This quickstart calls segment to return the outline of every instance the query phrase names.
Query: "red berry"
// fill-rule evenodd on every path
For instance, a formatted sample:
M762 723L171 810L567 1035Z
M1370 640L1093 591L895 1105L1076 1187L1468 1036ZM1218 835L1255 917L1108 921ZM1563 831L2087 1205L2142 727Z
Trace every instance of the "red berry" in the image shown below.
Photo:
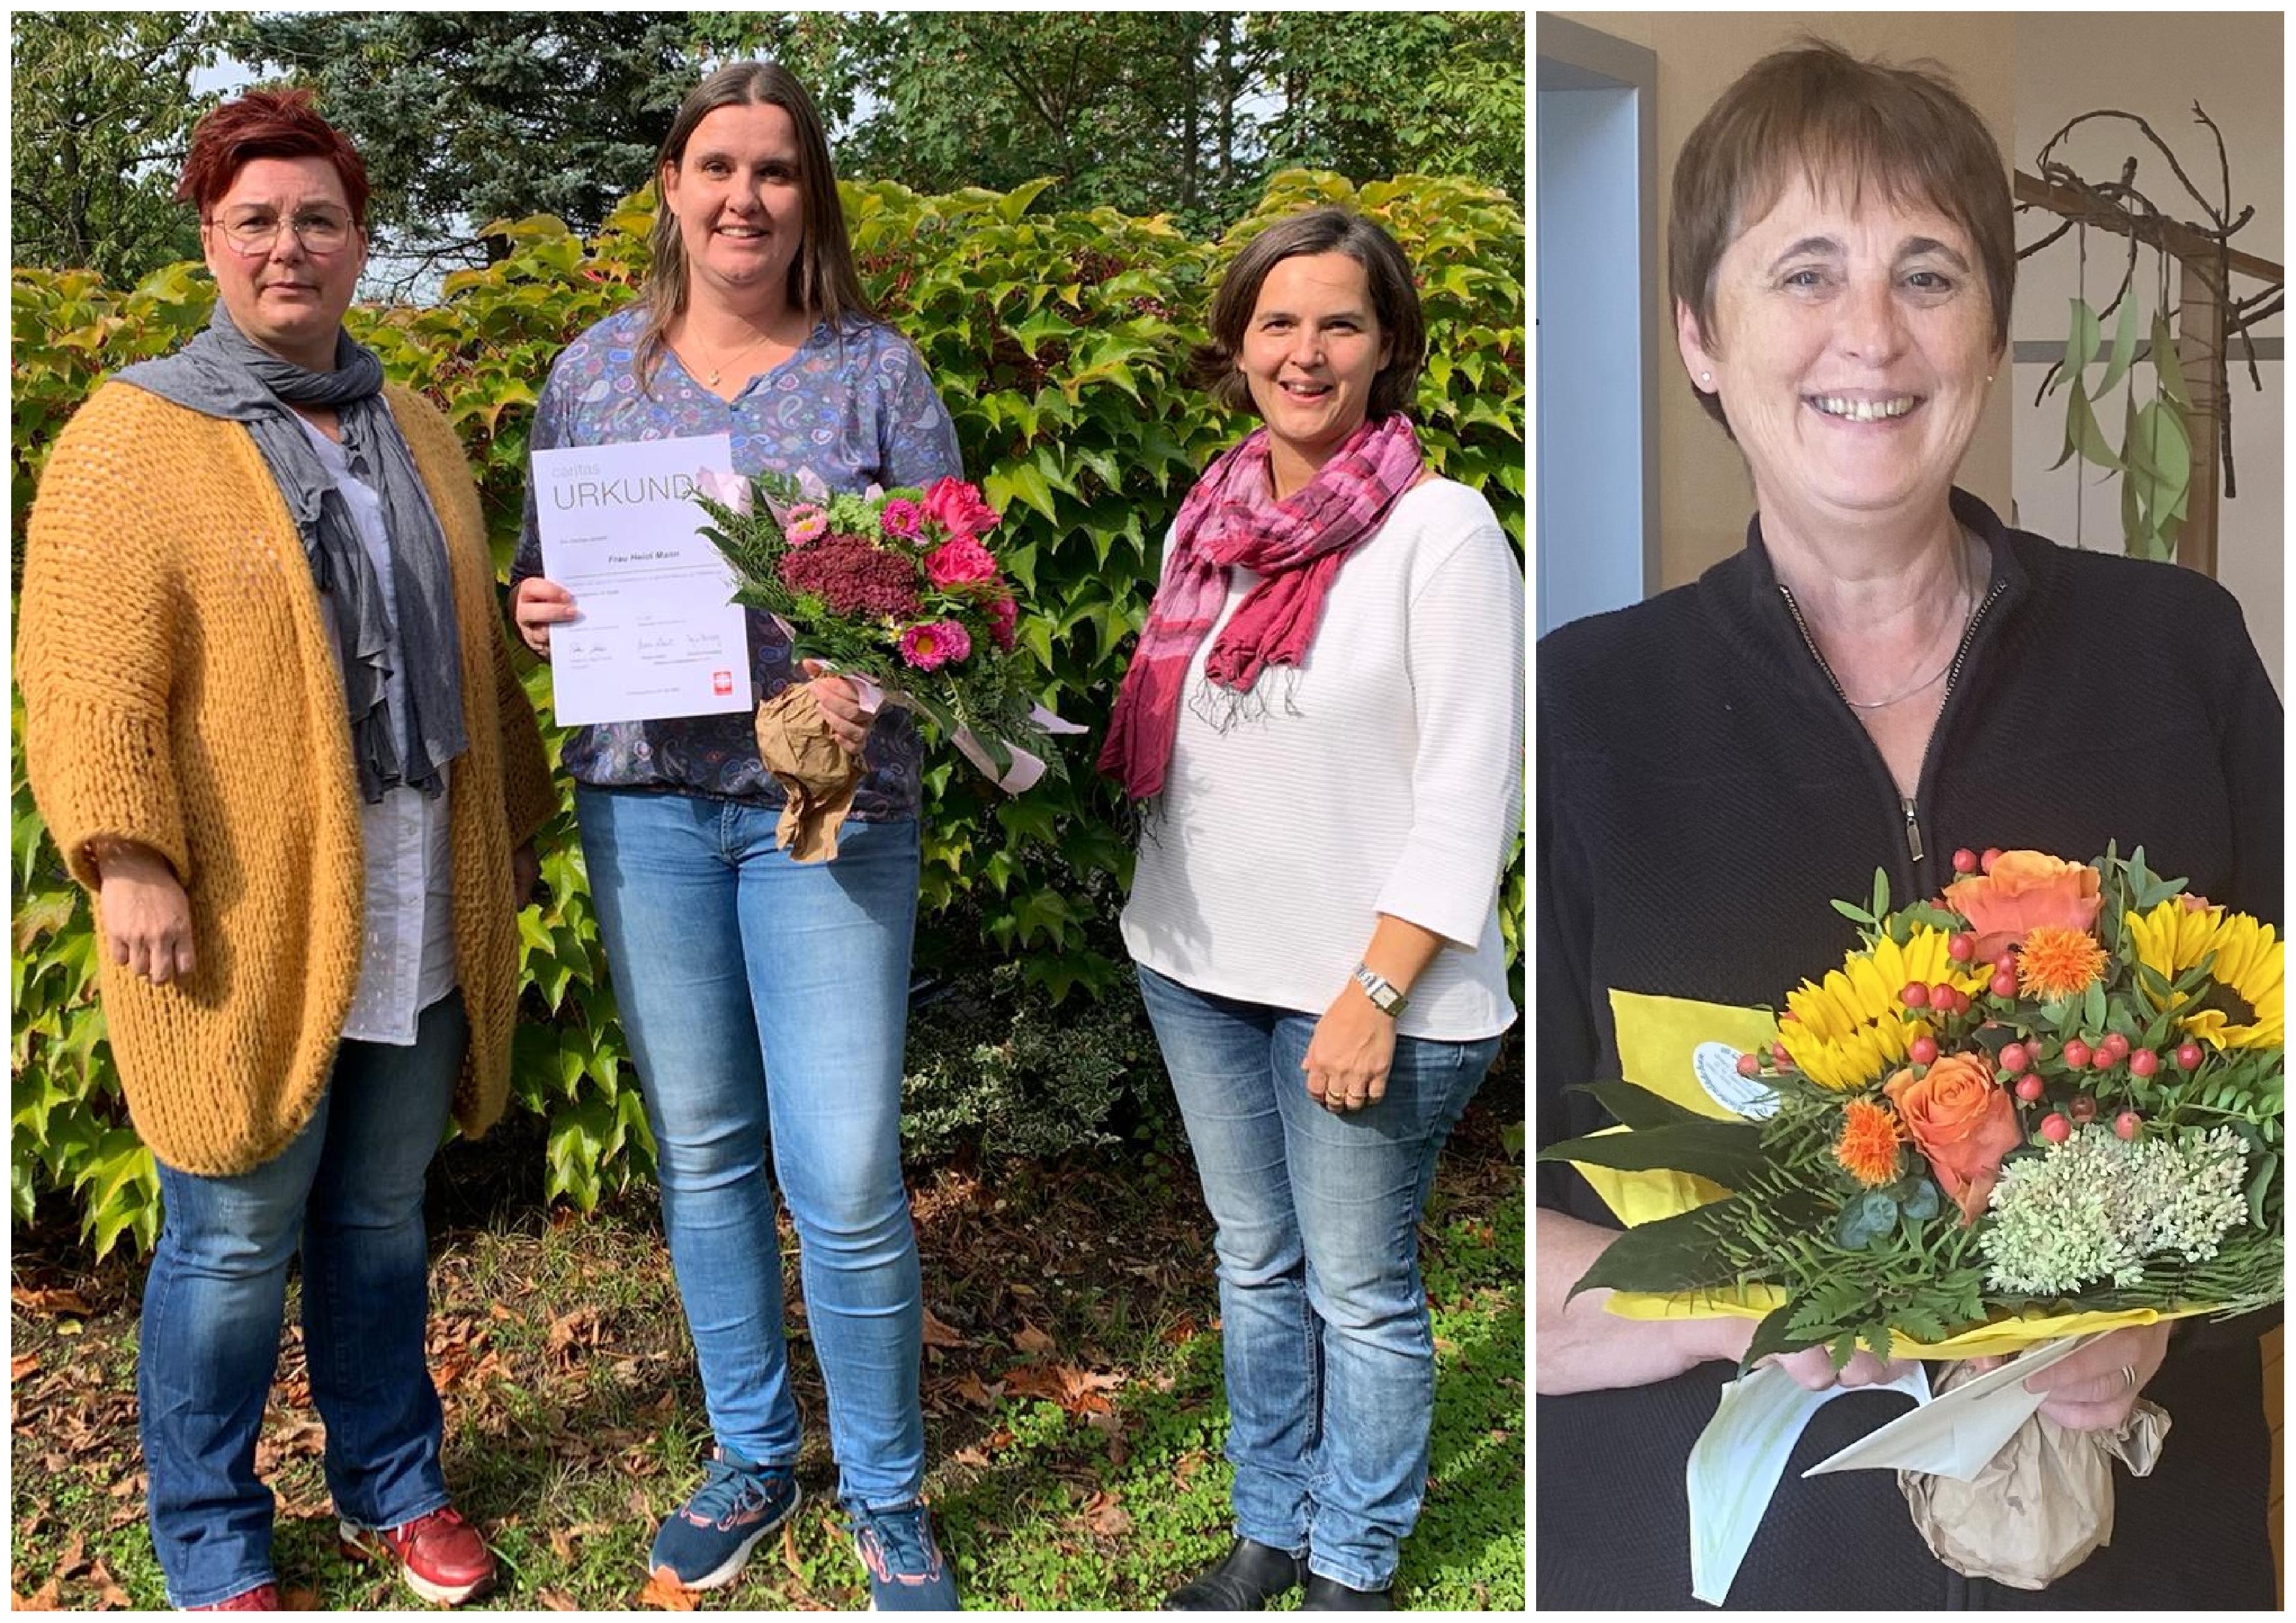
M1908 1048L1909 1057L1914 1063L1925 1066L1935 1063L1939 1056L1939 1050L1936 1041L1925 1036L1913 1039Z
M2038 1075L2028 1073L2018 1078L2013 1089L2019 1098L2028 1102L2037 1102L2042 1097L2046 1086Z
M2069 1106L2070 1114L2075 1121L2085 1123L2094 1119L2098 1111L2098 1102L2092 1095L2083 1094L2075 1095Z
M2180 1045L2176 1052L2176 1061L2180 1069L2189 1071L2198 1069L2204 1058L2203 1049L2197 1042L2188 1041Z
M1783 1043L1774 1042L1771 1047L1772 1057L1780 1069L1792 1069L1791 1056Z
M1989 875L2002 853L1999 848L1987 848L1981 854L1980 861L1980 869L1985 873Z
M2119 1063L2119 1059L2109 1047L2101 1047L2094 1053L2089 1068L2099 1072L2109 1071Z
M1953 935L1948 939L1948 950L1949 958L1955 962L1964 963L1972 962L1976 957L1976 946L1974 938L1965 932Z
M2018 988L2017 976L2012 971L1999 970L1993 974L1989 983L1989 989L1994 996L2005 999L2015 997Z
M2021 1044L2013 1043L2004 1046L1999 1052L1997 1062L2000 1069L2013 1073L2024 1070L2028 1063L2028 1053Z
M1741 1054L1735 1064L1737 1074L1745 1078L1753 1078L1759 1074L1761 1068L1760 1057L1752 1053Z
M1956 989L1948 983L1939 982L1931 988L1930 994L1931 1006L1945 1012L1956 1012L1958 996Z
M2038 1067L2047 1056L2047 1046L2045 1039L2037 1037L2027 1039L2025 1045L2029 1065Z
M2039 1131L2043 1138L2052 1143L2062 1143L2070 1136L2071 1124L2063 1115L2054 1112L2043 1119L2039 1126Z
M1966 848L1955 849L1951 860L1953 868L1958 873L1966 874L1974 873L1979 865L1979 857L1977 853Z
M1778 1014L1777 1019L1781 1024L1788 1022L1799 1022L1799 1015L1789 1010Z
M1966 1014L1971 1012L1972 1005L1971 996L1966 992L1956 988L1955 992L1955 1012L1958 1014Z
M2142 1118L2136 1111L2128 1110L2118 1113L2113 1124L2115 1132L2122 1140L2135 1140L2142 1127Z
M2131 1052L2130 1043L2124 1035L2117 1031L2107 1033L2103 1040L2103 1045L2113 1053L2116 1059L2125 1059Z
M2072 1038L2066 1043L2062 1053L2062 1063L2069 1069L2076 1071L2087 1068L2092 1052L2087 1043L2079 1038Z
M2155 1074L2159 1066L2158 1055L2150 1049L2133 1050L2128 1058L2128 1068L2135 1076L2141 1078L2148 1078Z
M1917 982L1909 982L1901 990L1899 996L1904 1006L1910 1009L1927 1008L1930 1001L1930 988L1924 984Z
M2018 961L2014 949L2005 949L1993 961L1993 967L1997 972L2014 973L2018 966Z

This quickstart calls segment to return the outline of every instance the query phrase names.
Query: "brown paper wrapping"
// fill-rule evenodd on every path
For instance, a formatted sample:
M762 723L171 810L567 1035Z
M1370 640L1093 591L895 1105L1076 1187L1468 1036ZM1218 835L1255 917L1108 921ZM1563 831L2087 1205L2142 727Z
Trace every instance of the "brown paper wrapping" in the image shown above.
M758 708L755 732L763 765L783 787L787 797L777 828L778 841L797 863L832 861L839 852L838 829L851 806L866 769L860 759L847 753L830 734L808 684L792 684Z
M1966 1577L1986 1578L2021 1589L2039 1591L2111 1542L2114 1508L2113 1460L2120 1459L2136 1477L2148 1475L2157 1463L2171 1421L2162 1409L2141 1398L2118 1432L2067 1430L2036 1412L1971 1482L1903 1470L1897 1474L1917 1528L1939 1562ZM1936 1382L1940 1392L1972 1376L1968 1362L1955 1362Z

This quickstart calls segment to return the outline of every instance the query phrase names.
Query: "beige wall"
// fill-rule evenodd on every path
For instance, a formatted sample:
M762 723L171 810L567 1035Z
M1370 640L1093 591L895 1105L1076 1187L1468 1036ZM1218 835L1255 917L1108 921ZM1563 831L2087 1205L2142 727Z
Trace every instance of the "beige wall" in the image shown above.
M2016 165L2033 173L2040 146L2079 113L2116 108L2145 119L2213 202L2222 184L2214 143L2190 113L2196 100L2223 130L2234 209L2252 203L2256 216L2232 239L2237 248L2284 264L2283 20L2279 13L2028 13L2016 18ZM2252 389L2234 348L2230 404L2238 497L2219 505L2218 578L2239 597L2253 639L2280 685L2284 654L2284 365L2259 361L2263 393ZM2063 393L2032 405L2049 365L2032 362L2014 366L2014 486L2021 523L2063 544L2120 549L2117 483L2097 488L2093 467L2077 510L2072 465L2049 471L2062 447ZM2197 223L2205 217L2157 152L2126 120L2092 120L2073 132L2056 154L2087 179L2117 178L2126 157L2139 158L2136 184L2166 213ZM2070 234L2023 262L2013 318L2013 339L2062 340L2068 327L2068 300L2079 284L2079 257ZM2088 233L2087 300L2100 310L2118 288L2126 260L2125 240ZM2158 287L2157 255L2144 250L2139 261L2140 314L2150 319ZM2118 440L2124 412L2119 390L2097 410L2110 437ZM2021 219L2020 241L2037 242L2045 230L2035 214ZM2252 330L2259 338L2285 331L2277 316ZM2235 277L2235 296L2258 291L2259 283ZM2151 397L2149 380L2139 386L2139 403Z
M1660 275L1667 252L1665 216L1676 155L1695 123L1730 83L1761 56L1813 33L1856 53L1902 61L1927 56L1944 65L2008 152L2014 127L2014 19L2006 14L1795 12L1562 12L1554 13L1652 51L1658 58L1657 128ZM1753 496L1742 462L1720 429L1698 406L1676 357L1670 322L1663 337L1659 437L1661 587L1683 584L1742 545ZM1958 478L1961 484L2005 513L2012 490L2011 393L2005 376L1998 386Z

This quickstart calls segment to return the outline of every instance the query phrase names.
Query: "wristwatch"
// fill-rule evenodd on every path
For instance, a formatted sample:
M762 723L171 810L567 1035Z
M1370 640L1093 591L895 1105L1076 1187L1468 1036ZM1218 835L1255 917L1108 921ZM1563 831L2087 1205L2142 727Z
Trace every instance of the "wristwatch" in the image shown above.
M1359 963L1353 974L1354 980L1361 986L1375 1007L1390 1017L1398 1017L1408 1006L1408 996L1365 963Z

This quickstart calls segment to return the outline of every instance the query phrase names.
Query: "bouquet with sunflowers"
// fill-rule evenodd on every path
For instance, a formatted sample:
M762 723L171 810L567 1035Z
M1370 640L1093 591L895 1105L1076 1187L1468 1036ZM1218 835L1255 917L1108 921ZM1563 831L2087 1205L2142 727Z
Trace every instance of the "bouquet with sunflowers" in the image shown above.
M2210 904L2148 870L2141 849L2079 865L2035 851L1955 853L1957 879L1939 898L1892 911L1884 874L1867 902L1834 902L1862 937L1841 967L1790 992L1780 1013L1613 993L1623 1079L1590 1088L1622 1125L1540 1152L1578 1166L1628 1227L1572 1287L1611 1289L1611 1311L1641 1318L1731 1315L1760 1319L1743 1362L1823 1345L1839 1368L1862 1343L1880 1358L1968 1359L2178 1316L2247 1312L2284 1295L2283 944L2269 925Z
M1842 1364L1861 1341L1879 1357L1964 1357L2002 1353L2063 1335L2194 1313L2241 1313L2283 1296L2283 945L2270 926L2185 894L2185 882L2149 873L2141 849L2081 865L2034 851L1955 855L1961 878L1936 899L1893 911L1882 873L1869 905L1833 904L1860 926L1861 944L1837 970L1790 993L1767 1039L1735 1054L1693 1048L1689 1078L1596 1084L1592 1090L1624 1126L1541 1152L1578 1165L1631 1226L1576 1284L1619 1291L1611 1307L1631 1316L1727 1312L1762 1319L1746 1359L1824 1344ZM1621 1055L1636 1052L1621 1021Z

